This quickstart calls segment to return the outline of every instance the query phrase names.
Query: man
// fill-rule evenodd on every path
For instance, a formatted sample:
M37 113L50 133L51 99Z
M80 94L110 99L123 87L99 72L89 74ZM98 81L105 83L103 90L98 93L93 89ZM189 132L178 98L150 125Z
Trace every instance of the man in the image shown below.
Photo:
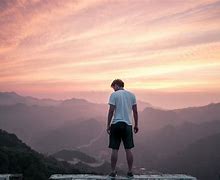
M127 176L129 177L133 177L132 169L133 161L133 155L131 150L134 146L133 138L132 125L132 113L133 111L134 123L135 121L134 128L134 132L137 133L138 131L138 114L137 109L136 98L134 94L124 89L124 83L121 79L116 79L112 82L111 86L114 90L116 92L114 92L110 95L109 102L109 107L107 127L107 131L109 134L109 146L112 150L111 159L111 168L112 172L108 176L114 177L117 175L116 166L118 156L118 152L120 145L122 139L125 150L128 165L128 169Z

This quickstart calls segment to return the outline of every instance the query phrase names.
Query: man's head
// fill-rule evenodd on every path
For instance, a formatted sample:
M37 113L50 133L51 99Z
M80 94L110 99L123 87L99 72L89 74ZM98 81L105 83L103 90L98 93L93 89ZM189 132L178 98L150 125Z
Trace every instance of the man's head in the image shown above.
M123 89L124 87L124 82L120 79L116 79L111 83L111 87L115 90L114 91L120 90L118 89Z

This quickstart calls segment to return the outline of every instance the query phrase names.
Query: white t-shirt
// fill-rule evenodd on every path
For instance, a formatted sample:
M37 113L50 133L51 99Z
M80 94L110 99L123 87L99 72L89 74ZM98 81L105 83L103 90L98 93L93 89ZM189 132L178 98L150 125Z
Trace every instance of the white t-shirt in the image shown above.
M116 106L113 119L112 122L112 124L114 124L118 122L124 122L128 124L128 125L132 125L132 106L136 104L136 98L134 94L126 90L118 90L114 92L110 95L110 96L108 104L111 104Z

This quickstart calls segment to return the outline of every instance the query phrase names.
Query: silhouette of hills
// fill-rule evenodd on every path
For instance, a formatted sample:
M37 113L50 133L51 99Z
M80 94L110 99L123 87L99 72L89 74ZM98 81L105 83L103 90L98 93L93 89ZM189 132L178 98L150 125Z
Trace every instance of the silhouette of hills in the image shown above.
M170 157L163 158L161 161L163 162L156 168L158 169L162 169L172 173L179 172L187 173L193 175L194 175L199 178L197 179L204 180L210 179L213 180L219 180L220 172L220 140L219 142L220 137L220 133L217 133L210 136L202 138L189 145L187 148L174 155ZM168 163L168 162L172 162L173 163Z
M145 108L143 112L140 113L140 127L143 127L141 128L149 131L159 129L165 126L166 125L170 124L175 126L186 122L192 122L197 124L205 122L207 122L220 119L220 108L220 103L212 103L205 106L197 107L192 107L180 109L170 110L157 109L150 107Z
M0 130L0 173L22 173L25 178L23 179L28 180L46 180L50 177L49 176L55 173L80 173L80 171L76 169L72 166L69 164L65 162L60 162L51 157L46 157L39 153L33 150L16 137L16 135L7 133L6 131Z
M139 112L139 126L140 130L138 134L134 136L136 148L134 149L135 163L136 168L145 167L146 171L150 171L155 170L170 173L189 173L197 177L202 180L209 179L215 180L217 176L219 165L214 159L218 159L217 151L211 151L214 147L218 150L218 144L217 139L220 132L220 103L213 103L205 106L170 110L160 109L152 107L146 107L143 111ZM41 152L52 153L65 149L76 149L82 151L88 155L100 158L104 160L109 160L109 152L107 147L108 141L108 136L105 130L108 104L100 104L92 103L82 99L73 99L65 100L55 106L28 105L23 103L17 103L9 105L0 105L0 126L1 128L17 134L24 142ZM86 170L90 172L96 170L91 168L88 164L81 160L74 166ZM120 167L127 168L123 159L119 159ZM193 159L193 157L201 158L205 162L196 163L197 159ZM108 163L102 169L108 168ZM202 147L205 151L199 152ZM200 153L196 155L196 150Z

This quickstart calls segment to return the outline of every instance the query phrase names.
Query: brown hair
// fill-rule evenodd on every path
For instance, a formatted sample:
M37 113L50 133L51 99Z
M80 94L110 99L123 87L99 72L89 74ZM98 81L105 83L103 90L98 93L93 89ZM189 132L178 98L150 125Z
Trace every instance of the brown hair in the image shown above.
M120 79L116 79L111 83L111 87L114 87L115 85L115 84L119 86L120 87L124 87L124 82Z

